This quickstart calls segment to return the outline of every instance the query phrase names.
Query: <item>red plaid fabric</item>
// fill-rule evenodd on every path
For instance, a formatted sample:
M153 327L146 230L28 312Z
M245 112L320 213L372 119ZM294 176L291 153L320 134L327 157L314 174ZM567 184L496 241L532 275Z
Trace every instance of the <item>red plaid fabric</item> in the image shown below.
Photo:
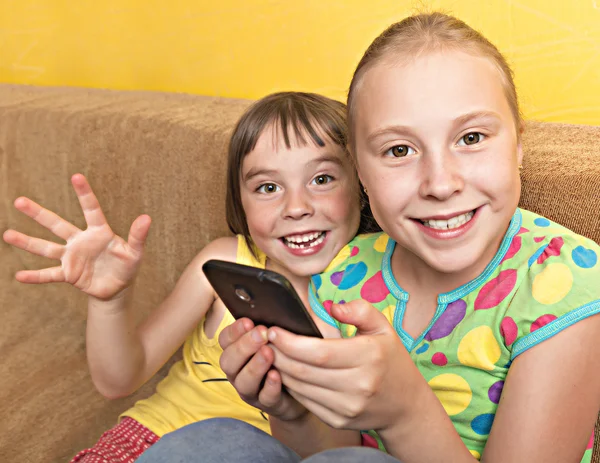
M132 418L126 417L114 427L104 433L93 447L80 451L71 461L71 463L130 463L135 461L142 453L159 440L159 437L147 428Z

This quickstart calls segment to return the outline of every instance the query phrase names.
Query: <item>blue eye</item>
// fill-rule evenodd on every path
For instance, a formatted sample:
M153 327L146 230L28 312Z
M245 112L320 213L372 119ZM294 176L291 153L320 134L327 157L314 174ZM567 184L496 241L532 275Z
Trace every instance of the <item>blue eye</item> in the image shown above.
M280 187L275 184L271 183L265 183L257 188L256 192L267 194L271 194L279 191Z
M461 138L458 143L459 146L466 146L473 145L479 143L485 139L485 135L481 133L477 132L471 132L461 137Z
M407 145L395 145L386 151L385 155L390 155L394 157L399 158L405 157L409 155L415 154L416 152L414 149Z
M333 179L334 178L329 175L319 175L314 178L311 183L318 185L324 185L330 183Z

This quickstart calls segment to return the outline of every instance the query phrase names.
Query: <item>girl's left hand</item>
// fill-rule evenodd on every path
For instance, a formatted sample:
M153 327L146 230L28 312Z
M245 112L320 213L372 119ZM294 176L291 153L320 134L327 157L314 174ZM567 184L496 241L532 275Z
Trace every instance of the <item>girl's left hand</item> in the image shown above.
M356 326L358 330L356 337L348 339L320 339L298 336L277 327L269 328L268 337L275 355L274 364L290 394L303 405L327 424L335 428L385 430L395 424L416 398L422 379L401 341L386 318L369 303L362 300L357 300L341 305L334 305L331 310L332 316L342 322Z

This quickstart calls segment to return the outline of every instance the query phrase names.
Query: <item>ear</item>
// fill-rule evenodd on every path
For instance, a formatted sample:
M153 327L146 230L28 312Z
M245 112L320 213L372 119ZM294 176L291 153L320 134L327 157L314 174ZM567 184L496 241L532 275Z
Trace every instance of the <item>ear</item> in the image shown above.
M519 132L518 136L517 155L518 165L522 165L523 158L522 143L522 137L525 130L524 124L522 123L521 123L518 128Z
M519 142L517 148L517 155L518 165L522 165L523 157L522 145L521 142Z
M361 174L361 169L359 168L358 161L356 157L353 157L354 162L353 162L361 187L364 187L364 183L363 178Z

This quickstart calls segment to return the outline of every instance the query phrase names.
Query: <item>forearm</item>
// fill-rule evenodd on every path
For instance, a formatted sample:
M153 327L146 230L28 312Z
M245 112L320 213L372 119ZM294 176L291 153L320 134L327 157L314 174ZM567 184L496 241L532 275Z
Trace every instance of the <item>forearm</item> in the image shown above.
M90 297L88 301L88 315L86 333L86 344L88 364L94 384L101 394L109 398L116 398L128 395L134 391L142 381L144 351L136 331L135 324L131 311L127 310L126 303L127 296L123 295L114 301L103 301Z
M352 431L335 429L322 422L319 418L309 412L300 419L291 421L283 421L271 416L270 423L272 435L304 458L324 450L340 447L361 446L360 432L356 431Z
M457 433L449 417L433 392L427 384L423 384L420 393L414 398L412 407L393 426L378 432L388 453L406 463L436 463L442 461L451 461L455 463L473 463L477 461L468 450Z

